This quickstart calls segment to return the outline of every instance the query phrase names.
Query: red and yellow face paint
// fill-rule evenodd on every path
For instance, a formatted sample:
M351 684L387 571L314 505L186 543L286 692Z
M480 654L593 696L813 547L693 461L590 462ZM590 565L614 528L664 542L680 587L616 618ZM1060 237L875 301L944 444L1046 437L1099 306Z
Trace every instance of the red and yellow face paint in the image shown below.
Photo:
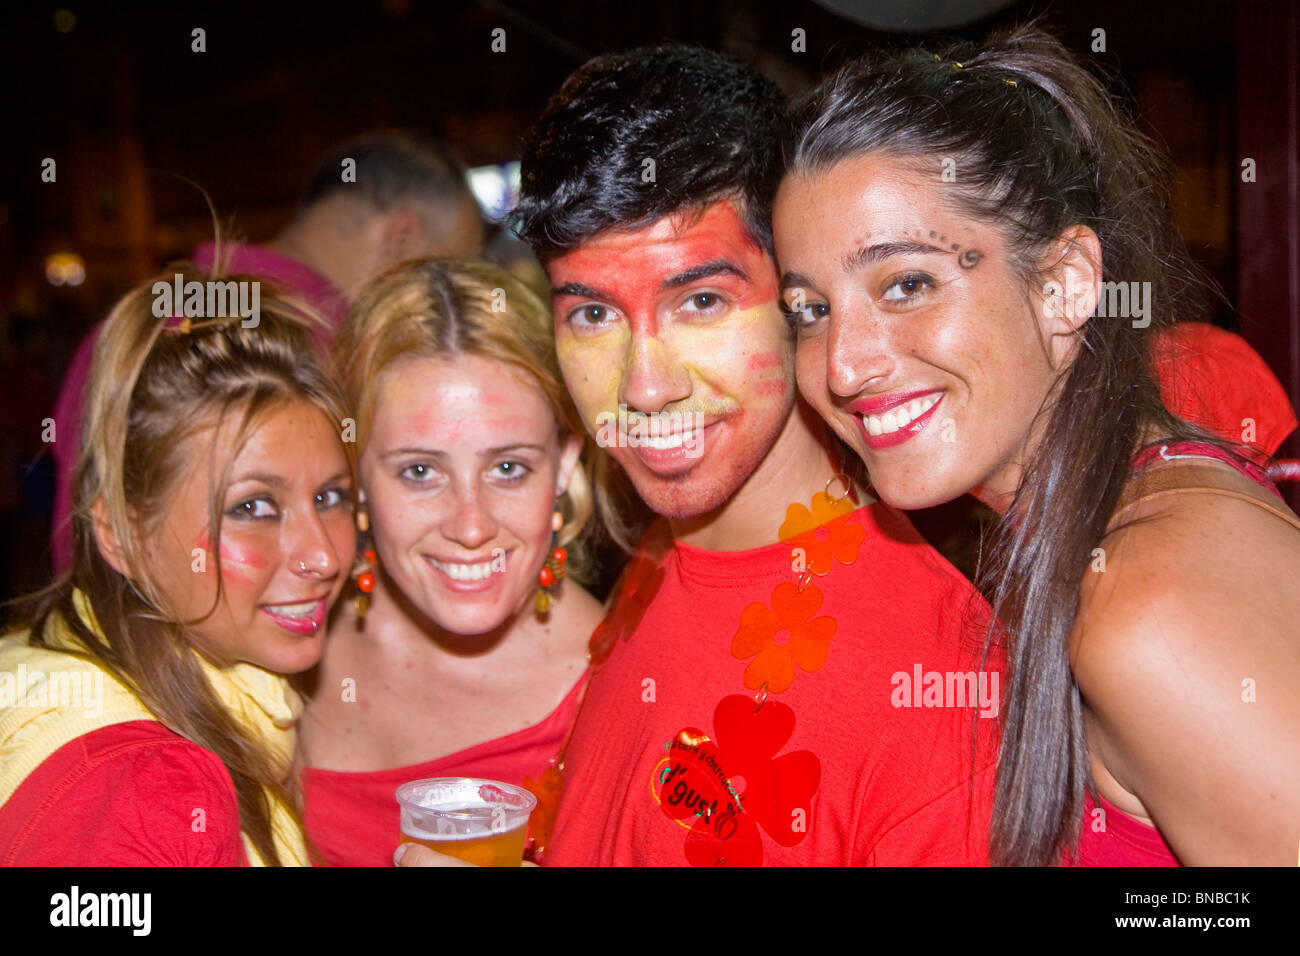
M780 310L776 271L771 257L749 237L732 202L719 201L700 213L665 217L642 229L604 232L549 264L559 358L569 389L589 429L628 473L643 498L656 512L678 518L701 516L721 507L754 471L775 442L793 409L793 340ZM605 440L615 422L623 439L627 429L644 425L655 438L648 442Z

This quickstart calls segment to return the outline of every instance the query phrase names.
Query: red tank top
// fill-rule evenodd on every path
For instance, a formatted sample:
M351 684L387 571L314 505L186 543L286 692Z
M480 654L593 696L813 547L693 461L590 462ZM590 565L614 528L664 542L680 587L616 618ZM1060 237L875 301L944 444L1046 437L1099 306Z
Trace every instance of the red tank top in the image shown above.
M589 674L585 672L554 711L541 722L521 730L421 764L370 772L338 771L312 767L303 767L304 819L308 835L326 863L332 866L391 866L393 853L400 841L400 811L395 795L396 787L410 780L447 776L482 777L528 787L528 779L539 779L568 736ZM542 819L541 806L530 819L530 836Z
M1087 794L1085 800L1084 817L1077 854L1073 859L1067 854L1063 861L1066 865L1089 866L1178 866L1179 862L1156 828L1134 819L1099 794L1100 806ZM1280 494L1261 468L1252 463L1242 461L1216 446L1197 442L1160 442L1144 448L1133 458L1131 469L1134 474L1163 461L1210 459L1226 463L1279 498ZM1280 517L1300 527L1293 518L1281 512L1275 512ZM1245 499L1271 511L1266 505L1256 499Z

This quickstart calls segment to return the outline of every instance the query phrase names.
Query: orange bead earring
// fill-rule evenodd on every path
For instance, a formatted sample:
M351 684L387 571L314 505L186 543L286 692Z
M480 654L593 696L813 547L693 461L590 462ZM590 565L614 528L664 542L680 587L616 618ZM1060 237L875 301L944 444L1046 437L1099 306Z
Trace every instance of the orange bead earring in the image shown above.
M567 550L558 544L558 532L563 526L563 513L557 509L552 516L551 550L539 571L538 576L539 589L535 597L535 608L539 616L548 613L555 597L553 590L566 576Z
M376 581L374 569L377 565L377 555L371 548L360 548L353 568L352 575L357 592L355 600L357 627L361 627L370 604ZM359 507L356 517L356 522L360 543L364 544L369 527L368 514L365 508L365 496L363 491L358 495Z

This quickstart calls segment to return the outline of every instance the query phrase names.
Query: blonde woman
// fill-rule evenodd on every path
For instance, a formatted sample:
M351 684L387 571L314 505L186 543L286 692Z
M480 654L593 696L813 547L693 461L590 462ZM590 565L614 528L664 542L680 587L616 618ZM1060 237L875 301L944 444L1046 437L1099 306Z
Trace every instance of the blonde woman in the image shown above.
M338 388L313 358L308 327L298 308L257 284L257 323L238 317L174 319L154 289L213 279L183 265L129 293L113 310L97 344L87 403L88 421L75 481L74 566L26 605L27 630L0 639L0 679L22 686L0 711L0 865L309 865L291 766L299 701L283 676L315 666L323 648L326 614L343 587L355 550L352 465L339 433L343 413ZM255 279L230 275L224 281L256 283Z
M567 573L582 564L574 548L593 508L581 457L584 434L558 371L548 308L518 280L490 265L427 260L406 263L373 282L353 309L336 351L355 421L370 552L357 570L357 606L340 612L312 689L302 734L308 830L326 861L336 865L388 865L399 842L399 812L393 791L405 781L436 776L482 776L527 786L542 798L530 833L533 852L544 848L564 743L583 693L588 639L603 615L600 604Z

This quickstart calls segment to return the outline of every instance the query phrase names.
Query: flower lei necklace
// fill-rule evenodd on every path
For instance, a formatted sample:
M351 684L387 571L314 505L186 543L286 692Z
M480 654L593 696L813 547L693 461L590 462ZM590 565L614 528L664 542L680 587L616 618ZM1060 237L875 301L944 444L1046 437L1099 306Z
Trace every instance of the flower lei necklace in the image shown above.
M773 697L790 689L800 672L813 674L823 666L838 625L831 616L817 616L825 597L813 579L829 575L836 563L847 565L856 562L866 531L849 520L856 507L853 485L845 475L836 472L807 505L789 504L777 538L790 547L790 567L796 579L777 583L767 603L752 602L743 609L730 646L732 657L747 662L741 680L752 695L729 695L720 701L713 714L714 736L688 726L664 744L665 756L655 765L649 782L651 795L666 816L687 831L684 853L692 865L761 865L763 855L760 830L783 847L795 846L808 835L811 801L820 785L821 761L808 750L776 756L794 734L795 711ZM664 579L661 561L666 541L640 551L623 573L611 612L591 636L587 686L619 641L631 638ZM536 858L545 853L564 784L564 761L573 727L560 750L537 780L528 777L523 784L540 800L530 850ZM839 482L844 492L832 498L830 489ZM573 726L585 703L586 687Z

